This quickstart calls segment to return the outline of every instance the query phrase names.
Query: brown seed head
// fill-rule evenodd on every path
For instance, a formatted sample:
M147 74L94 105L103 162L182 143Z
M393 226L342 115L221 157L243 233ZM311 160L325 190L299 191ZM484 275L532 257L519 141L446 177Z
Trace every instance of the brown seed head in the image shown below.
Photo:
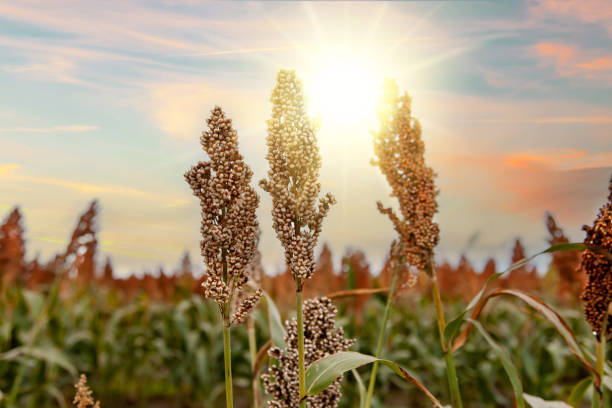
M273 204L273 226L280 241L284 248L286 261L299 287L303 281L311 277L315 268L314 251L321 229L321 224L331 205L335 203L334 197L329 193L319 199L320 185L317 181L321 162L313 124L306 114L302 84L293 71L281 70L277 77L277 83L272 93L272 115L268 122L268 134L266 141L268 148L267 159L270 165L267 179L260 181L260 186L272 196Z
M250 185L252 171L245 163L238 149L237 133L221 108L216 105L207 121L208 129L201 135L201 144L210 160L206 162L200 162L185 173L185 178L192 189L195 196L200 199L202 221L201 226L201 253L206 263L208 278L204 283L205 295L215 300L223 310L224 303L230 302L235 292L242 290L248 279L247 267L251 262L256 252L259 228L255 213L259 202L259 197Z
M407 93L400 95L395 80L387 79L384 84L382 97L377 110L381 128L374 135L374 150L376 158L373 164L378 166L392 189L391 196L396 197L399 202L400 215L390 208L386 208L378 201L378 210L390 218L400 238L404 261L420 269L426 269L433 255L433 251L439 240L439 226L432 220L437 210L436 197L438 193L434 183L435 172L425 164L424 156L425 148L421 135L421 126L417 119L411 116L411 99Z
M355 339L345 339L343 329L334 327L337 311L330 299L324 297L306 300L304 304L304 355L306 367L319 359L341 351L347 351L354 343ZM267 373L261 376L263 381L265 392L275 398L267 403L269 408L296 408L299 404L298 334L296 318L292 318L291 322L287 322L287 332L285 339L288 347L284 350L274 347L269 352L270 356L278 361L278 365L270 366ZM341 376L322 392L312 397L308 397L306 404L308 408L329 408L337 407L341 396Z
M609 314L609 308L612 301L612 262L603 254L593 252L586 249L582 255L580 267L586 273L586 281L581 298L584 302L585 317L591 326L594 333L600 336L604 316L608 313L607 330L607 337L612 340L612 318ZM592 227L584 225L583 229L586 233L585 243L605 250L612 254L612 176L610 180L608 202L601 207Z

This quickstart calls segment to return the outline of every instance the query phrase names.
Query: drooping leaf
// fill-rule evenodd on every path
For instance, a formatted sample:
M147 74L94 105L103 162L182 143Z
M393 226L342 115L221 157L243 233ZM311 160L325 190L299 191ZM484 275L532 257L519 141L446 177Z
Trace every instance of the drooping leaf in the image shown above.
M52 396L55 400L60 408L68 408L64 395L59 388L52 384L46 384L44 388L46 392Z
M366 404L366 389L363 381L356 369L352 369L351 371L355 378L357 383L357 386L359 394L359 408L365 408Z
M520 291L511 289L499 289L482 298L472 312L469 321L477 320L484 307L490 299L498 296L505 295L513 296L523 301L545 317L556 329L568 345L573 354L579 359L586 368L594 374L596 387L600 385L600 379L596 369L593 366L585 357L580 346L571 329L562 317L542 300L536 296L530 295ZM454 351L461 347L465 343L471 328L472 324L469 322L457 337L452 349Z
M579 406L583 399L585 394L588 389L592 384L592 377L587 377L579 382L574 386L570 395L567 401L568 404L573 407L576 408Z
M40 347L33 347L21 346L8 351L7 353L0 354L0 360L14 360L18 359L22 356L26 356L45 361L50 364L55 364L63 368L74 376L78 374L77 370L65 353L59 349L50 346Z
M307 395L312 396L321 392L337 378L345 372L376 361L390 368L400 377L414 385L428 397L438 408L442 408L440 401L418 380L404 369L394 362L355 352L348 351L336 353L318 360L311 364L306 371L306 389Z
M519 268L525 265L535 258L543 254L564 251L582 251L586 249L592 250L599 253L603 252L607 257L611 256L607 251L581 243L564 243L554 245L529 257L520 260L514 263L502 272L496 273L489 277L481 289L470 302L464 311L447 323L444 333L444 337L449 344L458 334L467 314L479 304L487 290L495 281L503 275L511 271ZM464 344L460 341L453 344L453 351L459 348ZM463 343L466 340L462 339Z
M330 299L335 299L354 296L365 295L370 295L379 293L388 292L390 288L357 288L359 289L344 290L331 293L325 296Z
M268 356L267 352L272 345L272 341L268 340L258 351L254 362L252 371L253 379L257 377L261 368L266 360Z
M517 370L507 352L494 340L480 323L476 320L468 319L480 332L489 344L494 352L497 354L511 383L515 395L517 406L521 408L525 407L522 384Z
M604 375L603 384L604 382L605 387L609 389L610 390L612 390L612 376Z
M561 401L546 401L539 397L530 395L525 392L523 395L525 399L532 408L571 408L571 406Z
M278 347L282 349L286 349L285 336L285 330L281 320L280 314L274 302L270 296L265 292L264 293L265 301L267 305L268 313L268 320L270 333L273 344Z

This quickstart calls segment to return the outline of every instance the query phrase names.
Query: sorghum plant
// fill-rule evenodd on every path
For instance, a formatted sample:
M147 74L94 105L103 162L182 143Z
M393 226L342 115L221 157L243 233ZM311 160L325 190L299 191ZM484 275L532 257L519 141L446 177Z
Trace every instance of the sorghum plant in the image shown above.
M598 343L596 354L597 369L602 379L604 372L606 341L612 338L612 319L610 315L610 306L612 302L612 261L603 254L594 252L587 249L582 255L580 267L586 273L586 281L581 298L583 300L585 317L597 337ZM584 241L587 245L597 247L612 253L612 177L610 180L608 202L601 207L592 227L587 225L583 227L587 235ZM593 398L594 406L599 407L606 401L605 395L605 387L601 387L601 393Z
M345 339L343 328L335 328L337 310L330 299L324 297L306 300L304 304L304 339L305 361L308 365L321 358L343 351L347 351L354 343L355 339ZM287 324L285 340L288 347L284 350L274 347L269 350L268 354L278 361L278 365L273 365L268 368L268 374L261 375L266 393L273 396L273 400L268 402L269 408L293 408L298 406L300 399L299 376L299 367L297 363L298 345L298 321L294 318ZM337 407L341 397L341 387L342 375L318 395L307 397L305 403L307 408L333 408Z
M200 162L184 174L186 180L200 201L202 221L201 226L201 253L206 264L207 280L202 284L206 298L214 300L217 304L223 320L224 357L226 385L226 399L227 407L233 407L230 341L230 326L245 319L260 299L262 292L258 290L254 295L246 296L232 313L232 301L237 294L243 291L248 280L247 268L251 263L256 252L259 228L255 212L259 202L259 197L250 185L252 171L244 162L238 148L237 132L232 128L231 120L227 118L221 108L217 106L213 109L207 123L209 129L202 134L200 142L210 161Z
M321 162L313 124L306 114L302 83L291 70L281 70L277 77L277 83L272 93L272 115L268 122L268 134L266 141L268 148L267 159L270 165L267 179L260 182L261 187L272 196L273 206L272 213L274 229L284 249L286 263L294 278L296 287L299 381L300 399L306 395L305 382L304 347L302 309L302 291L304 283L312 276L315 266L314 251L321 229L322 222L330 207L335 201L334 197L329 193L319 199L320 185L317 180Z
M72 403L77 408L86 408L91 405L94 408L100 408L100 402L96 400L95 404L92 394L94 394L87 384L87 379L85 374L81 374L78 382L74 385L76 389L75 396Z
M406 93L400 96L397 84L391 79L386 79L383 86L383 94L378 106L379 131L374 134L374 151L376 158L372 163L379 167L392 189L391 196L397 198L399 205L399 215L392 208L385 208L380 201L377 204L379 211L389 217L398 235L398 242L393 244L391 256L398 259L393 270L393 276L375 356L379 358L391 304L396 287L401 266L406 263L412 267L425 271L432 281L432 292L436 306L440 338L447 365L453 405L458 407L462 406L452 355L444 339L445 321L433 264L434 249L439 239L439 226L432 220L438 208L436 198L438 192L434 183L435 172L426 165L424 157L425 147L421 135L421 127L419 121L411 115L411 97ZM378 364L375 362L370 380L366 402L366 407L370 406Z

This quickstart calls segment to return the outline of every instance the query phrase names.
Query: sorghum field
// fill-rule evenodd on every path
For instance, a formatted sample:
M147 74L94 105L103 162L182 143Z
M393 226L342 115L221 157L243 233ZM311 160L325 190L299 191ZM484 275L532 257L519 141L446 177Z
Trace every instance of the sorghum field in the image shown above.
M196 277L189 252L174 270L116 279L111 262L97 263L99 205L95 199L78 219L66 249L47 263L25 258L24 219L18 207L8 214L0 231L1 310L0 401L5 407L88 406L181 406L359 407L442 406L443 401L455 407L506 407L609 406L610 366L606 350L612 283L612 178L608 200L585 229L585 243L570 243L552 213L543 218L550 235L542 250L529 258L518 238L510 255L511 267L500 272L492 259L478 272L464 256L457 265L433 262L440 227L432 219L437 211L435 173L426 165L420 123L411 116L411 98L387 79L379 103L380 130L373 134L375 160L399 203L399 211L377 204L381 213L389 217L397 233L382 271L371 270L365 253L353 249L343 255L340 268L333 264L331 250L324 244L316 260L314 254L324 218L336 199L329 193L319 198L318 170L321 162L315 131L305 113L302 84L294 71L280 70L272 95L272 117L268 122L268 177L259 184L273 198L274 229L285 250L286 272L271 277L262 268L258 245L260 232L255 212L260 198L251 185L252 173L239 152L237 133L221 107L213 108L200 141L209 161L201 161L184 174L202 208L201 247L207 273ZM543 252L553 254L546 274L539 274L528 261Z
M0 319L0 408L196 408L495 408L612 408L612 157L610 123L612 6L602 0L350 3L150 1L108 2L32 0L0 5L0 213Z

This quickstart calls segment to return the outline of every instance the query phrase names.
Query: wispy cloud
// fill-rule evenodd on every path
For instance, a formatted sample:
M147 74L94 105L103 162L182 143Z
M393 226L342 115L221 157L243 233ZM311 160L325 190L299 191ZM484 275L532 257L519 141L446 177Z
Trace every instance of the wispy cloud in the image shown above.
M612 123L612 116L608 117L548 117L528 118L530 117L522 118L499 118L477 119L463 119L462 122L471 123L522 123L545 124L569 124L573 123L594 124L605 124Z
M560 43L539 43L532 47L535 54L545 63L552 64L560 76L581 77L591 79L604 79L612 82L612 54L594 57L589 57L588 54L593 54L597 52L596 50L582 50L577 47Z
M4 128L0 128L0 132L5 133L45 133L68 132L74 133L81 132L87 132L99 130L100 128L99 126L89 125L59 125L61 126L38 127L20 127Z
M586 22L593 22L602 23L606 25L611 24L609 28L612 28L612 4L604 0L529 0L529 4L532 12L539 16L545 16L554 15L580 19Z
M12 172L16 170L20 167L18 164L10 163L6 164L0 164L0 175L6 174Z

